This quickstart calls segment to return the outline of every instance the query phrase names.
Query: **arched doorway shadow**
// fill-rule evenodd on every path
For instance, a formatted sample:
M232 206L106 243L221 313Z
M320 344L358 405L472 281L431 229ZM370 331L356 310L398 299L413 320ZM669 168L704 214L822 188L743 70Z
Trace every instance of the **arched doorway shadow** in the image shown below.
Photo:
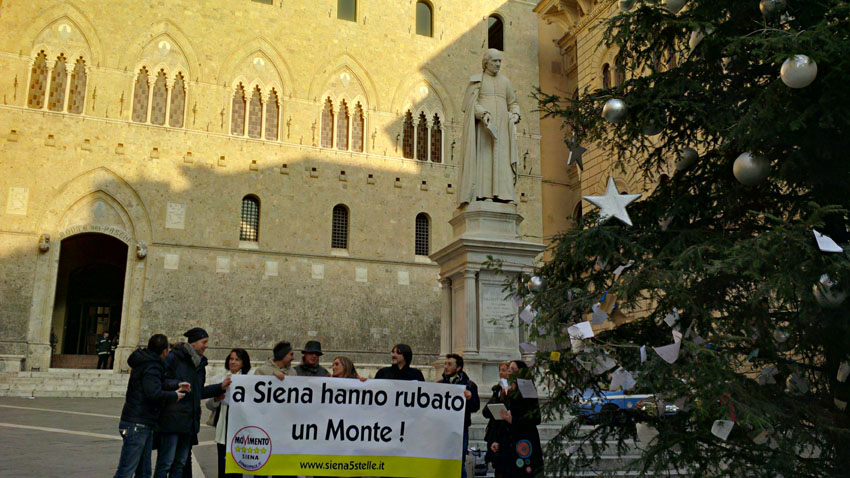
M62 368L95 368L97 361L97 339L106 332L108 338L116 347L121 325L121 318L128 250L127 244L106 234L89 233L72 236L62 240L56 286L54 310L51 329L55 336L55 344L51 367Z

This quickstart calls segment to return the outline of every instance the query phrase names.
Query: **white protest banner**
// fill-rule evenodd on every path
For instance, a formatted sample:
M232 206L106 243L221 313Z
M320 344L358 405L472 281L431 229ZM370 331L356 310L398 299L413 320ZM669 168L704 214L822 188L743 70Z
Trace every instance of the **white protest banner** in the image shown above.
M249 376L235 375L228 391L230 406L227 419L226 472L253 475L292 475L354 477L443 477L460 475L465 402L463 385L385 380L369 380L365 382L353 379L306 377L287 377L282 381L273 376Z

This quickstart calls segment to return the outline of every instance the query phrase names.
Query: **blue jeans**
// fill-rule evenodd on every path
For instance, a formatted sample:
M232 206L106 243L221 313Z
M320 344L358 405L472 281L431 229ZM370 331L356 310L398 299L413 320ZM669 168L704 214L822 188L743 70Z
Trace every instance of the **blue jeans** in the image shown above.
M192 434L161 433L154 476L154 478L182 478L185 465L191 448L192 440Z
M462 466L461 478L467 478L466 462L466 458L468 453L468 446L469 438L468 429L464 427L463 443Z
M118 466L114 478L130 478L134 476L137 478L150 478L151 474L151 466L152 440L153 436L151 427L143 424L119 421L119 431L122 437L123 443Z

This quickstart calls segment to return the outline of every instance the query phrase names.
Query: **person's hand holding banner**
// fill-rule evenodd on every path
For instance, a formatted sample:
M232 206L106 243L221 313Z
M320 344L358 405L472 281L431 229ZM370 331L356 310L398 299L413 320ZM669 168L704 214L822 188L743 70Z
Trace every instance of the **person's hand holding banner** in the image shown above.
M367 476L382 477L439 477L460 475L464 414L466 400L463 385L385 380L362 381L336 378L290 377L280 381L271 376L236 376L226 394L230 405L228 418L226 472L254 475L297 475L351 477Z

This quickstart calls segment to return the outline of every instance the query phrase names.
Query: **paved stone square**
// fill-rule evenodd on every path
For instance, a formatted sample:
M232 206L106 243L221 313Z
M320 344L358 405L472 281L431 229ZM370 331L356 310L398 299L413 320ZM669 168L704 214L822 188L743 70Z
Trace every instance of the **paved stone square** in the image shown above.
M6 448L5 453L0 454L0 476L83 478L112 477L117 467L122 442L117 429L124 399L70 398L43 398L29 399L0 397L0 430L6 444L15 444ZM193 448L194 466L193 478L217 477L216 463L217 459L213 428L202 425L199 437L199 446ZM208 412L204 410L204 421Z

